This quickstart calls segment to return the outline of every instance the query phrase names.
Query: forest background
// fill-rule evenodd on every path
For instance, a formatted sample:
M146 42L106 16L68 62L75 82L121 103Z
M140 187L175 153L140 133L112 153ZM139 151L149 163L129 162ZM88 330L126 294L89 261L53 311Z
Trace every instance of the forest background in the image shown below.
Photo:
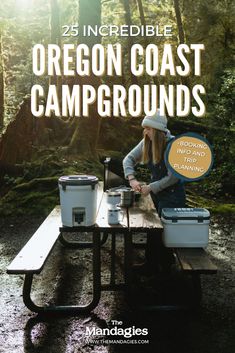
M9 0L0 2L0 197L0 215L47 214L59 201L57 181L61 175L84 173L97 175L101 180L103 176L103 167L102 162L106 156L111 156L118 166L125 155L137 142L141 137L142 131L140 124L142 118L99 118L95 105L91 107L89 118L42 117L36 118L31 114L30 103L30 89L35 84L41 84L46 90L50 84L56 84L58 88L63 84L91 84L96 87L102 83L109 85L120 84L127 87L133 84L184 84L193 88L195 77L180 78L174 77L153 77L151 83L149 76L134 77L129 70L129 49L133 43L141 43L144 47L151 42L159 45L160 53L166 41L176 47L180 43L204 43L205 49L200 82L206 89L207 95L203 97L206 105L206 116L202 118L191 116L184 118L169 118L169 125L171 132L176 135L188 131L199 133L207 138L213 147L215 160L213 169L209 175L201 181L187 184L187 198L189 206L204 206L215 212L235 213L234 199L235 181L235 127L234 123L235 101L235 70L234 65L235 43L235 4L233 0L116 0ZM56 43L61 46L65 43L79 43L83 41L90 46L99 40L103 44L120 42L124 50L124 75L120 77L85 77L36 77L32 71L32 48L35 43ZM73 24L138 25L171 25L173 29L173 36L169 38L145 37L106 37L100 38L62 37L62 26L66 24ZM148 176L144 168L138 167L139 178L145 180Z

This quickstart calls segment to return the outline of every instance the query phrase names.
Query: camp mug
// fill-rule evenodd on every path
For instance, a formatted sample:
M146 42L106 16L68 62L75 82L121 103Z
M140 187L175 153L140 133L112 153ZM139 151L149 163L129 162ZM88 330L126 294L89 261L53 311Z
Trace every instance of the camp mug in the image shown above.
M108 209L108 223L111 225L119 224L123 219L124 218L124 214L121 209L122 208L115 206L117 207L112 207Z

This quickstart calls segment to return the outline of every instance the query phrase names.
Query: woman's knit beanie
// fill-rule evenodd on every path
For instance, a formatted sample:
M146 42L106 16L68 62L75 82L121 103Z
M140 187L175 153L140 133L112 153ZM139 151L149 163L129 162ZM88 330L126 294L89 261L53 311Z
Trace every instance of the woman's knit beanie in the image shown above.
M167 132L167 119L165 116L160 114L160 109L158 109L156 113L151 116L145 116L145 117L142 122L142 127L151 127L155 129L163 131L163 132Z

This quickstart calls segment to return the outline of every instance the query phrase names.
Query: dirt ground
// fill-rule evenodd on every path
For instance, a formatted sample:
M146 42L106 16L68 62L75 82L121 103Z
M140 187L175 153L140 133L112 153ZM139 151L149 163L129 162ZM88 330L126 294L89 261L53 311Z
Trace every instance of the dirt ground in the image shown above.
M202 276L203 297L200 309L196 311L176 312L154 312L150 310L145 312L139 312L138 308L134 309L127 303L127 299L122 291L103 291L99 304L91 314L74 317L39 317L24 306L22 299L22 290L23 276L10 275L6 274L6 267L34 232L43 219L25 217L19 218L7 218L0 220L0 245L1 249L0 266L1 275L0 280L0 353L6 353L39 353L116 352L151 352L166 353L178 351L182 353L231 353L235 351L235 237L234 220L230 217L213 218L211 224L210 242L208 250L212 259L219 269L216 275ZM85 303L92 292L91 283L91 257L90 250L74 250L64 249L58 242L42 273L35 278L33 296L37 303ZM148 336L134 336L142 341L137 344L120 342L107 345L87 340L85 334L86 327L93 328L106 328L115 326L111 320L115 320L121 323L120 327L125 328L134 326L141 329L148 328ZM102 282L109 281L110 245L110 239L102 248ZM118 238L117 278L121 280L121 273L123 253L123 242L121 234ZM154 283L143 282L148 291L154 296ZM146 292L137 291L146 302ZM182 296L186 291L183 281L181 286ZM140 249L137 258L144 256ZM144 235L139 235L139 240L144 240ZM170 287L170 291L174 292L174 288ZM97 335L91 338L101 338ZM142 342L148 339L148 343Z

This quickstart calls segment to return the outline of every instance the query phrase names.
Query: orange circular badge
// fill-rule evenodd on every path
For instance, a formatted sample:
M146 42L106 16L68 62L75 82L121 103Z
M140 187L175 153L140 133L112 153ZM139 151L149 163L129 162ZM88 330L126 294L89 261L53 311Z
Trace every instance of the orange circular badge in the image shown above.
M213 163L213 156L211 147L207 140L203 137L197 134L193 133L186 133L173 139L168 146L165 157L167 166L176 176L182 179L189 181L198 180L202 178L209 173L212 167Z

